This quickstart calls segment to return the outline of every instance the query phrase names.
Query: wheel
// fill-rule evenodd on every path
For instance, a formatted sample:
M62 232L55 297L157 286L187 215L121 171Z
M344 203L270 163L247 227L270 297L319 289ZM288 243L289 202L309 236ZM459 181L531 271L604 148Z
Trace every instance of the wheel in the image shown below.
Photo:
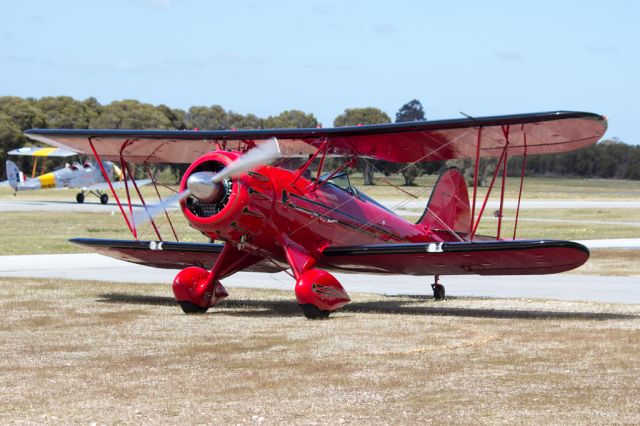
M432 284L432 287L435 301L436 300L443 300L445 297L445 287L441 284Z
M107 194L101 194L100 199L101 204L107 204L109 198Z
M202 307L200 306L187 301L178 301L182 309L185 314L203 314L207 312L208 308L206 307Z
M313 320L322 319L326 319L330 316L330 311L324 311L320 309L314 305L310 304L299 304L300 307L303 312L304 316L308 319Z
M85 197L83 193L79 193L76 195L76 199L77 203L83 203L85 198Z

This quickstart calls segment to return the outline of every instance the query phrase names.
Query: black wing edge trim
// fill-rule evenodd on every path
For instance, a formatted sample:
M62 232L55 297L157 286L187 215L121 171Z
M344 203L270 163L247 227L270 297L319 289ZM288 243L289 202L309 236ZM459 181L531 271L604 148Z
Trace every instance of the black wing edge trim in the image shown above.
M471 242L443 242L395 244L368 245L362 246L328 247L322 252L326 257L339 256L368 255L383 255L425 253L435 253L442 252L446 253L459 252L478 252L487 251L524 250L544 248L566 248L580 250L589 256L589 251L587 247L583 245L572 241L552 240L517 240L513 241L493 241Z
M120 129L116 130L100 129L30 129L25 131L24 135L63 136L101 137L124 137L158 139L193 140L208 139L234 140L246 138L251 139L267 139L272 137L309 138L362 136L374 134L394 133L488 126L515 124L523 124L566 119L571 118L584 118L602 121L606 127L606 117L595 113L572 111L553 111L547 112L481 117L381 124L330 128L283 129L239 130L132 130Z
M117 249L144 250L156 250L182 252L197 252L220 253L225 244L207 243L196 243L182 242L129 240L102 239L82 238L73 238L68 241L81 246L86 246L94 248ZM163 243L159 249L159 243Z

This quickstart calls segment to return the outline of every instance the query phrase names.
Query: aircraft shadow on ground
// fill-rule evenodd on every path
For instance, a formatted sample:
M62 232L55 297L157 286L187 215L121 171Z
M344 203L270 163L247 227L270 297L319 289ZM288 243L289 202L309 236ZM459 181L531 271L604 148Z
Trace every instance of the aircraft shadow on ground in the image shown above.
M479 318L528 319L601 320L614 320L638 318L638 315L600 312L572 312L537 310L517 310L482 308L466 308L437 306L437 302L433 302L431 298L415 298L412 301L388 300L368 302L353 302L342 308L339 312L417 315L444 316ZM261 300L227 299L220 304L224 311L212 309L206 315L212 314L231 315L249 317L279 317L298 316L303 315L294 300L290 301L282 300ZM178 306L173 297L138 295L122 293L107 293L99 295L97 302L104 303L168 306ZM226 309L236 309L230 312Z

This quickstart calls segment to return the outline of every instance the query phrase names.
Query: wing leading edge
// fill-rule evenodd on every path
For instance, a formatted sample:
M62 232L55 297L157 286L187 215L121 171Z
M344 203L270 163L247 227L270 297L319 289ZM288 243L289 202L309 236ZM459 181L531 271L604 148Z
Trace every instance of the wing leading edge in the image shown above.
M284 155L295 156L306 156L327 140L331 141L330 155L354 155L395 162L432 161L475 157L479 130L482 129L480 155L484 157L500 156L508 138L508 154L546 154L566 152L588 146L598 141L606 131L607 125L605 116L584 112L557 111L553 112L373 125L335 128L187 131L143 130L33 129L24 132L30 139L91 155L90 140L104 160L119 160L121 153L130 162L169 163L190 163L206 152L221 148L233 150L246 149L258 141L277 138Z

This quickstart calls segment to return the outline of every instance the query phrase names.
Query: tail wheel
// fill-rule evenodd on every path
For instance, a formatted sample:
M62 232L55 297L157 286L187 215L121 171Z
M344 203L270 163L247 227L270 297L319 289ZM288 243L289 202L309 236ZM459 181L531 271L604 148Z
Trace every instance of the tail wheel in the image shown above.
M300 307L303 312L304 316L308 319L312 320L316 320L327 319L329 316L331 311L321 310L317 306L310 304L299 304Z
M77 203L83 203L85 198L85 197L83 193L79 193L76 195L76 199Z
M432 284L433 293L434 295L434 299L438 301L440 300L444 300L445 296L445 289L444 285L437 283L436 284Z
M107 194L101 194L100 196L100 200L101 204L107 204L109 198Z
M208 308L209 307L202 307L193 303L186 301L178 301L182 309L185 314L203 314L207 312Z

